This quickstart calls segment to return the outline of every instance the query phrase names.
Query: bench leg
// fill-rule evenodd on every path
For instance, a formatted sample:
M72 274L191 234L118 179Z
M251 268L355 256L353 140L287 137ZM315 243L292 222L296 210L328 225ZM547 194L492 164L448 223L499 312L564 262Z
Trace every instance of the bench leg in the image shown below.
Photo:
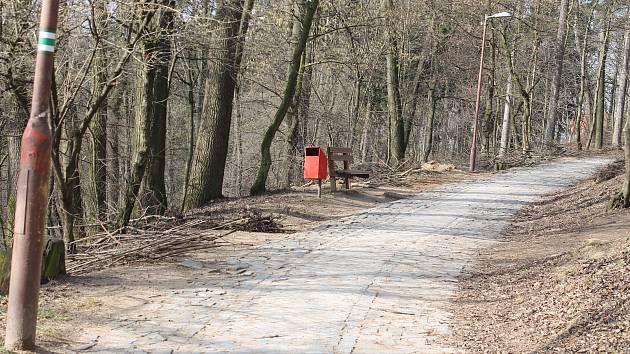
M336 178L331 176L330 179L331 187L331 191L332 193L336 192Z
M345 177L345 182L344 180L345 185L345 189L349 190L350 188L350 179L349 177Z

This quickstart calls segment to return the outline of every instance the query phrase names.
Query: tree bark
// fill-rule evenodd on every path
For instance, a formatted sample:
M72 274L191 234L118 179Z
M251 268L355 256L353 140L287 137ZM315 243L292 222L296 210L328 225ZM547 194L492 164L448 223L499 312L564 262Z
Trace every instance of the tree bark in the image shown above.
M232 117L234 94L243 53L245 38L254 1L249 0L244 4L243 0L225 0L219 2L215 15L218 25L216 34L219 41L217 48L212 48L207 65L207 78L204 91L204 98L200 123L187 192L184 205L186 210L202 206L213 199L222 197L222 193Z
M488 87L485 105L483 115L481 126L482 124L482 150L487 157L490 153L490 149L491 137L494 130L494 95L495 87L493 75L492 73L488 78Z
M300 9L301 15L297 21L301 21L301 29L297 37L294 46L288 71L288 77L281 103L275 115L272 123L267 130L261 144L261 162L254 182L250 190L251 195L263 193L266 189L266 184L269 172L272 162L270 148L276 133L282 123L291 104L296 89L302 54L305 49L314 16L320 0L313 0L307 1L301 0L297 2Z
M625 159L625 177L623 186L622 190L623 200L623 207L630 207L630 119L626 119L626 120L623 132L625 140L624 141L624 147L625 151L624 155Z
M591 110L590 105L590 91L588 87L587 62L588 48L588 40L590 32L590 25L594 16L595 6L592 6L591 13L584 29L582 44L580 44L578 29L578 14L575 15L574 34L575 43L577 50L581 53L580 64L580 90L577 103L575 128L576 130L576 143L578 151L582 150L582 116L590 117ZM586 114L581 113L586 109Z
M551 143L555 140L556 126L556 119L558 108L558 102L561 83L561 78L562 74L565 49L565 42L567 27L568 6L569 2L568 0L561 0L559 11L559 22L556 43L555 58L553 78L551 84L551 94L548 109L547 123L544 140L547 144Z
M147 209L148 214L162 215L168 206L165 183L166 141L168 102L170 93L169 84L169 74L172 58L171 38L174 30L174 12L175 0L168 0L166 6L162 7L156 19L157 25L154 35L153 52L151 67L153 78L150 127L150 135L147 164L140 194L140 204Z
M164 153L164 144L160 140L165 132L159 131L165 128L165 122L161 122L166 113L166 102L164 98L168 96L168 84L164 82L162 62L165 55L170 59L170 55L163 50L170 51L170 45L164 46L170 24L172 20L172 9L169 5L174 4L174 0L166 0L158 9L157 4L149 4L149 8L144 11L155 11L158 16L154 19L153 24L143 29L144 35L140 44L143 61L136 71L135 105L136 109L134 113L135 124L133 137L134 141L134 150L130 176L126 189L123 206L119 214L117 223L120 228L128 225L136 201L147 202L147 205L139 204L144 213L151 214L159 213L167 206L158 200L156 204L157 195L145 198L139 194L144 179L148 169L154 162L152 152ZM159 181L150 181L146 192L151 194ZM161 171L161 176L152 176L151 178L162 179L162 187L164 183L163 178L164 169L162 164ZM152 144L156 146L154 151ZM159 96L162 100L158 101Z
M405 137L404 124L402 116L399 77L398 48L395 30L393 20L393 0L383 0L387 19L386 32L386 38L388 48L386 58L387 105L390 126L390 159L396 166L404 161L405 145L404 147Z
M362 129L362 134L360 148L361 146L361 163L365 163L367 161L369 146L369 138L370 128L372 124L373 108L373 93L368 92L365 116Z
M430 85L428 95L428 101L429 111L427 117L427 124L423 156L423 163L428 161L432 151L433 145L434 122L436 107L436 96L435 92L436 88L436 83L434 79Z
M181 211L185 210L186 195L188 195L188 191L193 158L194 157L195 139L195 128L196 104L195 93L196 81L194 77L195 75L189 64L187 74L188 80L186 84L188 85L187 95L189 110L188 144L187 148L186 170L183 191L183 195L181 207Z
M609 20L607 27L602 33L599 54L598 74L597 93L595 113L595 146L598 150L603 148L604 121L605 117L605 89L606 67L607 56L610 26L610 22Z
M295 96L292 101L292 103L287 115L286 151L287 155L286 163L287 171L285 185L286 188L290 188L295 179L295 174L297 161L296 157L298 148L297 149L297 144L300 116L299 108L300 104L304 73L304 68L306 64L306 51L302 57L302 63L300 67L299 72Z
M499 156L502 157L506 155L509 147L510 136L511 132L511 113L510 111L512 103L512 76L508 75L504 107L502 124L501 135L501 139L499 152Z
M623 117L625 109L626 96L628 83L628 64L630 61L630 27L625 31L624 38L623 57L620 64L620 72L618 82L619 85L616 94L614 116L614 123L612 141L612 146L616 148L621 148L621 135L623 123ZM630 11L627 16L630 18Z
M151 61L141 63L141 68L137 68L136 77L136 96L134 102L136 109L134 114L135 118L135 124L133 136L134 142L134 152L131 166L130 179L127 184L123 208L119 217L119 227L126 226L130 219L136 201L138 197L142 181L150 158L151 124L151 120L153 116L153 108L154 96L153 87L155 79L155 70L151 65ZM154 54L153 49L150 43L142 43L142 54L144 58L151 58ZM140 207L144 209L142 205Z
M101 221L105 221L107 217L107 136L108 106L106 100L100 106L92 122L90 131L91 133L92 165L90 171L90 178L88 191L90 192L90 207L88 210L92 219ZM105 30L106 22L106 11L105 4L100 2L93 3L94 18L93 20L94 24L93 33L96 40L97 47L94 59L94 88L93 92L98 92L107 84L107 62L104 44L106 34Z
M529 84L523 83L520 75L516 71L514 63L514 53L508 50L506 50L509 68L513 82L515 82L523 101L523 111L521 115L521 147L524 154L528 153L530 149L530 121L532 108L531 107L531 93L533 82ZM504 40L505 48L508 49L507 38L504 34Z

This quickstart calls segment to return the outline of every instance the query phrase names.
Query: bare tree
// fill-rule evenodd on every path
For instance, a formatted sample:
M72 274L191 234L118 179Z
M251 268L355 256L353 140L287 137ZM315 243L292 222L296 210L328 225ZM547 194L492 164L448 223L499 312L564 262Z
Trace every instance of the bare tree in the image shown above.
M296 89L300 66L303 52L304 52L315 13L319 4L319 0L297 0L296 4L299 8L300 16L294 20L300 22L299 30L293 33L294 46L292 50L291 61L289 65L286 85L284 91L280 105L277 110L272 123L267 130L261 144L261 156L260 165L254 182L250 190L251 195L259 194L266 191L266 184L272 161L270 149L275 135L284 119L293 99Z
M227 0L218 2L215 16L217 29L215 35L219 45L211 50L209 54L207 78L200 124L185 199L185 210L201 206L212 199L221 197L227 157L235 89L237 83L250 16L255 1Z
M612 139L612 147L621 148L621 133L623 124L623 120L626 104L626 97L628 82L628 67L630 60L630 21L626 21L628 27L625 32L624 37L623 57L620 63L620 71L618 81L618 88L616 92L614 117L613 118L614 123ZM629 20L630 18L630 9L626 15Z
M558 108L558 100L560 92L561 79L563 68L563 64L565 49L565 42L567 27L567 23L569 0L561 0L559 11L559 21L556 42L554 66L553 78L551 84L551 93L548 112L546 129L544 138L546 143L550 143L555 140L556 126L556 119Z
M386 72L387 92L387 108L390 127L390 133L391 137L390 144L390 157L394 164L403 163L405 153L404 138L405 134L402 113L402 106L400 94L398 51L398 47L394 24L393 25L394 11L394 5L393 0L383 0L383 5L386 15L387 23L385 28L387 45L386 64L387 68Z
M595 147L598 149L602 149L603 145L605 110L605 90L606 68L611 21L608 19L607 22L606 29L601 32L598 65L596 104L595 107L594 128L591 133L592 136L594 130L595 138ZM607 15L603 18L608 18L608 15ZM590 147L590 138L588 144ZM605 13L608 14L608 10Z
M136 72L136 81L134 147L134 155L124 203L118 221L120 227L127 226L136 200L140 199L142 209L146 208L149 214L161 214L166 208L166 195L164 183L164 157L167 104L169 95L168 74L171 56L170 33L173 28L173 8L174 0L163 0L162 7L152 3L146 11L153 11L157 14L150 25L145 27L141 43L141 52L143 59ZM144 181L145 197L139 197L140 187Z

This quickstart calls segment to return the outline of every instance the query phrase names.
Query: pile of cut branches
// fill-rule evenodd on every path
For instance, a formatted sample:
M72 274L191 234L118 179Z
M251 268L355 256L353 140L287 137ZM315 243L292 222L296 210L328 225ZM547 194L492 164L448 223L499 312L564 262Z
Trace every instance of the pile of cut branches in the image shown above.
M68 255L66 268L67 274L78 275L86 274L98 270L140 261L153 261L175 256L197 250L217 247L224 244L220 239L236 231L275 232L280 232L281 226L276 222L277 218L272 215L266 215L254 210L245 210L231 220L219 220L215 217L197 215L181 218L151 217L152 221L135 219L134 225L114 232L105 231L74 242L78 253Z

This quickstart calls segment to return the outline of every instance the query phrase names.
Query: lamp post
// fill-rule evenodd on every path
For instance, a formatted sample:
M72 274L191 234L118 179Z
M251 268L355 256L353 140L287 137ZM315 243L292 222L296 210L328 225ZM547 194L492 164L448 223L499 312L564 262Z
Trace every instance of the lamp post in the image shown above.
M480 59L480 64L477 89L475 115L471 148L470 154L469 169L470 172L475 172L476 168L477 137L478 133L480 106L480 101L483 72L483 67L485 51L485 45L487 28L488 20L496 18L505 18L514 16L508 12L502 12L490 16L486 15L484 19L482 41Z

